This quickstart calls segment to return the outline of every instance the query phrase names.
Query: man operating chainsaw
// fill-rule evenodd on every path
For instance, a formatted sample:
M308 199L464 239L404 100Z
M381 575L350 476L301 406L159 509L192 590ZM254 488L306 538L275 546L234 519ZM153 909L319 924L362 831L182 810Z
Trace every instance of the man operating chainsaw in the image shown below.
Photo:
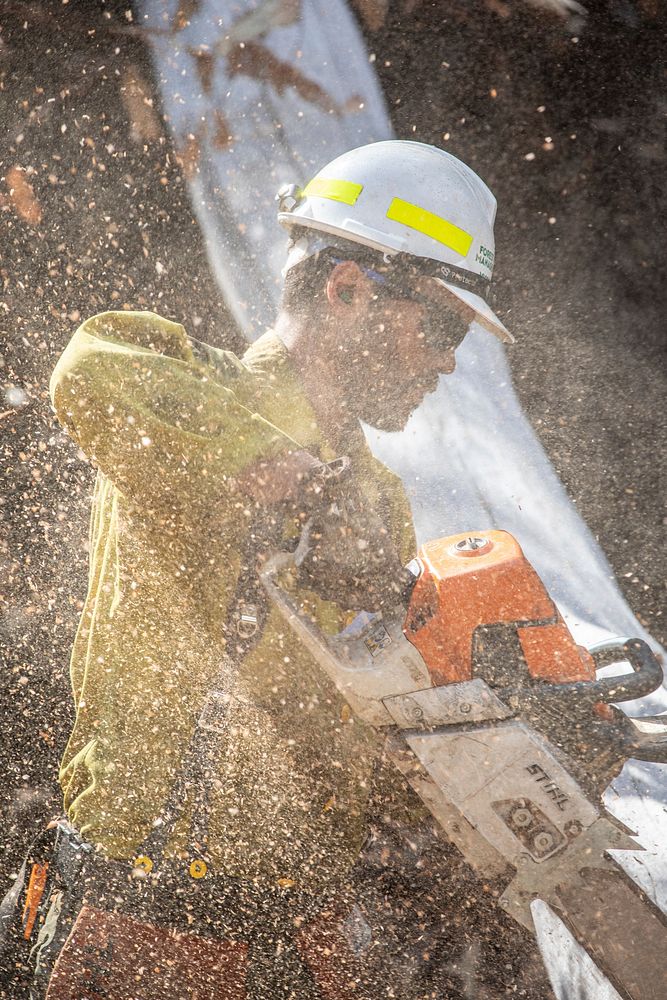
M478 176L452 155L419 143L390 141L354 149L323 168L303 190L290 186L279 193L279 220L290 231L283 300L276 324L240 357L199 344L181 326L150 313L114 312L98 315L81 325L54 370L50 391L58 418L98 469L91 522L89 588L70 664L77 718L59 771L66 816L50 833L52 844L35 846L20 899L33 997L186 997L321 998L430 996L416 966L447 965L447 956L403 957L404 943L377 935L357 896L356 866L369 832L369 804L380 747L376 734L358 720L266 599L256 569L274 549L294 547L308 527L298 570L286 584L321 628L333 635L359 610L375 611L396 602L405 563L415 554L410 512L398 480L370 455L358 420L386 430L399 430L442 375L454 371L456 350L472 321L506 342L510 335L486 302L494 255L495 198ZM339 488L354 499L343 511L334 499ZM402 987L392 975L393 960L407 972ZM417 940L421 914L410 917Z

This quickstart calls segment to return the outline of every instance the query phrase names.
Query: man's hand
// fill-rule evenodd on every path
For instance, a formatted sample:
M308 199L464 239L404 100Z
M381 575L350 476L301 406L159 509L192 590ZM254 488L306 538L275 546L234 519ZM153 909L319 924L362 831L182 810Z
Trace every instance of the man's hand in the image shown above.
M313 490L313 483L326 466L305 450L295 450L270 459L260 461L248 466L235 480L236 489L262 506L270 507L285 503L297 505L302 496Z
M387 530L375 511L362 501L357 492L346 488L347 484L341 482L335 499L330 499L331 486L323 491L322 503L307 521L296 555L300 583L315 591L321 598L333 601L349 610L382 611L398 605L410 575L403 567Z
M302 536L297 552L300 584L311 589L323 599L333 601L349 610L379 611L398 604L409 576L403 568L387 530L375 511L362 499L351 478L349 460L345 457L327 466L304 450L296 450L248 467L236 481L237 489L263 507L280 507L286 516L293 516L302 527Z

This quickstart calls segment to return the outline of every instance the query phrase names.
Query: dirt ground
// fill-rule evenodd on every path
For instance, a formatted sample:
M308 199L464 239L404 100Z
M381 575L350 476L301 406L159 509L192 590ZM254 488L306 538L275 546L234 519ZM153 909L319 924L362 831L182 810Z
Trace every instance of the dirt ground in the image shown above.
M666 16L652 0L592 2L588 18L574 25L522 0L359 2L357 6L398 136L439 144L476 168L498 196L497 267L498 306L519 338L509 354L520 399L568 490L608 557L629 604L656 639L667 642L663 602L665 386L664 176L664 68L658 42ZM0 250L3 400L0 406L4 488L0 502L2 599L3 708L1 889L32 831L59 808L55 777L71 717L66 662L85 588L85 543L91 475L88 465L61 432L51 414L46 392L51 367L80 318L110 306L150 307L176 319L196 313L203 318L197 337L235 349L242 347L206 265L202 241L188 204L181 171L164 127L145 45L126 17L125 3L2 3L0 7L0 88L4 125L0 145Z

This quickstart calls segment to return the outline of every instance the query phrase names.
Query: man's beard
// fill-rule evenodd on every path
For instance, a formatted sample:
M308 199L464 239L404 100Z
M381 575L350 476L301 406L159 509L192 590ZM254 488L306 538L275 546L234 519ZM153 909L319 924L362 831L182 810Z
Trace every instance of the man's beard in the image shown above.
M357 410L358 416L366 423L379 430L392 433L403 430L411 416L421 404L426 396L434 392L438 384L438 379L433 379L427 384L415 386L396 386L391 392L383 388L379 393L368 392L361 397Z

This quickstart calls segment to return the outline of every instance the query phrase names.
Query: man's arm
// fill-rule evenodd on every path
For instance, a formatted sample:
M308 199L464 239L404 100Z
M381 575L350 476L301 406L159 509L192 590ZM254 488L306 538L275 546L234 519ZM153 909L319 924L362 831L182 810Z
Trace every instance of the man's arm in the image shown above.
M125 495L150 509L178 512L186 507L210 510L224 501L224 484L241 476L250 463L296 450L299 446L280 430L240 403L233 392L214 378L209 368L196 360L183 327L150 313L108 312L89 319L77 330L54 370L50 386L51 398L59 419L89 458Z

